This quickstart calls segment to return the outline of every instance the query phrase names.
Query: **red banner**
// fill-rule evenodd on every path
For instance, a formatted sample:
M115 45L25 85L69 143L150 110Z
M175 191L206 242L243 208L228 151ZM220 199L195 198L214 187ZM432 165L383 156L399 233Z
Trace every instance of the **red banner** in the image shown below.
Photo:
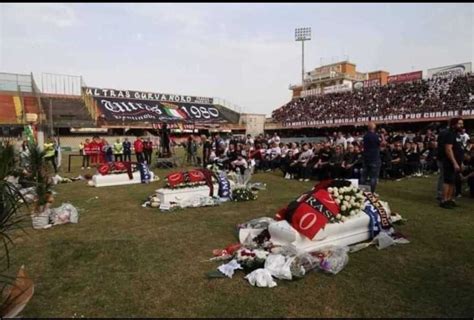
M388 83L398 83L414 81L421 80L422 78L422 71L417 71L413 72L394 75L387 77Z

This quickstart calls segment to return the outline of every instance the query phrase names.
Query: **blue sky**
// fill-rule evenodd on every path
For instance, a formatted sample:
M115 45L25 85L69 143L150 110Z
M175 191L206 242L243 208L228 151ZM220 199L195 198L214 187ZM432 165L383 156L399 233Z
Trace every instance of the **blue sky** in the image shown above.
M312 27L313 40L305 44L305 62L306 70L349 57L359 71L387 70L392 74L420 70L474 60L474 4L249 4L97 4L2 4L0 6L0 72L34 73L36 81L40 82L42 72L82 75L89 86L218 97L223 98L242 107L246 112L269 113L286 102L292 97L288 86L299 82L301 77L301 44L294 41L294 28L305 26Z

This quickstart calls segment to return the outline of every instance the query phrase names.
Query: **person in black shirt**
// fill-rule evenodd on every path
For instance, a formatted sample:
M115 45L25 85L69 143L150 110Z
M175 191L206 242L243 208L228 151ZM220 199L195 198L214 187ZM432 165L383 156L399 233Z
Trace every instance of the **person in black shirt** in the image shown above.
M406 161L405 171L408 175L412 175L419 176L420 174L420 152L419 152L417 144L415 142L411 143L407 142L407 148L405 152L407 163Z
M447 128L440 130L437 140L437 165L439 169L439 172L437 186L437 195L436 199L441 202L442 200L443 189L444 181L444 173L443 160L445 153L443 147L444 149L444 143L445 137L448 132L448 128Z
M376 188L377 183L380 171L381 164L380 153L380 144L384 141L384 135L380 136L375 132L376 128L376 124L372 122L368 124L368 132L364 135L363 140L364 151L363 152L363 168L361 180L361 184L366 184L368 177L370 180L370 184L371 192L374 193Z
M331 178L336 179L344 178L343 177L343 169L342 164L344 160L344 158L343 160L344 155L342 151L342 146L340 145L336 145L335 150L335 152L331 155L329 163L330 169Z
M402 178L404 174L403 169L405 165L406 161L404 150L403 150L401 142L397 142L395 145L395 149L391 151L391 164L390 177L394 179L398 179Z
M388 149L386 143L382 143L380 147L381 168L381 170L380 174L381 178L385 179L389 176L388 175L392 168L391 163L392 158L391 157L391 150Z
M349 179L360 179L360 173L362 166L362 156L360 152L359 147L349 144L348 151L344 154L342 166L343 170L343 174L344 178Z
M463 151L460 139L459 133L463 128L463 120L460 118L455 118L450 121L449 130L443 136L441 149L443 152L442 162L444 173L444 179L442 199L440 207L448 209L454 208L456 204L454 200L454 196L456 176L458 176L462 170L463 166Z
M313 168L315 169L314 174L319 177L318 178L320 181L328 178L329 176L329 161L331 157L331 147L329 143L326 143L324 149L321 149L321 150L318 155L318 162L316 162Z
M212 148L212 145L211 140L210 142L204 134L203 136L202 134L201 139L203 146L203 158L202 162L204 168L205 167L210 163L210 160L209 160Z

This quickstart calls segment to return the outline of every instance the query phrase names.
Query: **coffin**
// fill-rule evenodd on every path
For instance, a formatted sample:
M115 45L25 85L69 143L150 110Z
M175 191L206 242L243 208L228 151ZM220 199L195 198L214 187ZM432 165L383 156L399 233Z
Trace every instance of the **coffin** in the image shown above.
M370 220L369 216L362 211L358 214L350 218L344 222L336 223L330 223L326 224L325 228L320 230L312 240L296 231L286 220L279 221L275 221L269 224L268 230L271 236L270 240L276 245L291 245L302 251L311 252L327 246L349 246L361 242L369 240L370 238L369 224ZM242 244L246 239L255 237L264 229L239 229L239 239Z
M209 196L210 190L208 186L204 185L199 187L179 188L174 189L168 188L161 188L156 190L157 197L158 197L161 203L166 203L175 202L179 203L181 202L190 200L199 196ZM218 185L214 183L213 196L218 196Z
M349 246L370 239L370 233L369 229L370 217L365 213L361 211L357 214L344 222L338 223L327 223L324 229L320 230L312 240L306 237L293 229L296 234L296 240L292 244L298 249L310 252L326 246L334 245L337 246Z
M93 184L92 185L96 187L116 186L120 185L137 184L141 183L141 176L139 171L133 172L133 179L130 179L128 174L126 173L115 174L103 175L97 174L93 176L92 180ZM154 177L154 173L150 170L150 181L153 181Z

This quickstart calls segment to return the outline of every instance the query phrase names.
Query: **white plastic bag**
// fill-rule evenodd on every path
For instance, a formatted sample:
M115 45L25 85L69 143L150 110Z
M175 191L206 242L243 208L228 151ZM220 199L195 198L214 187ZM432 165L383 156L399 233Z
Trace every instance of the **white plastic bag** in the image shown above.
M335 274L339 273L347 265L349 258L348 254L349 248L346 246L333 246L322 249L327 254L325 258L322 259L319 266L323 271Z
M292 280L292 275L290 267L295 257L284 256L280 254L270 254L267 258L265 262L264 268L269 271L272 276L279 279Z
M224 264L218 267L218 270L225 275L231 279L236 269L242 269L241 265L234 259L229 262L230 263Z
M78 210L71 204L67 203L63 203L60 207L51 210L51 221L52 219L54 225L64 224L69 223L78 223L79 215Z
M267 287L271 288L277 286L277 284L273 279L270 273L267 269L259 268L261 269L257 269L250 273L245 277L249 282L252 286L263 287Z

